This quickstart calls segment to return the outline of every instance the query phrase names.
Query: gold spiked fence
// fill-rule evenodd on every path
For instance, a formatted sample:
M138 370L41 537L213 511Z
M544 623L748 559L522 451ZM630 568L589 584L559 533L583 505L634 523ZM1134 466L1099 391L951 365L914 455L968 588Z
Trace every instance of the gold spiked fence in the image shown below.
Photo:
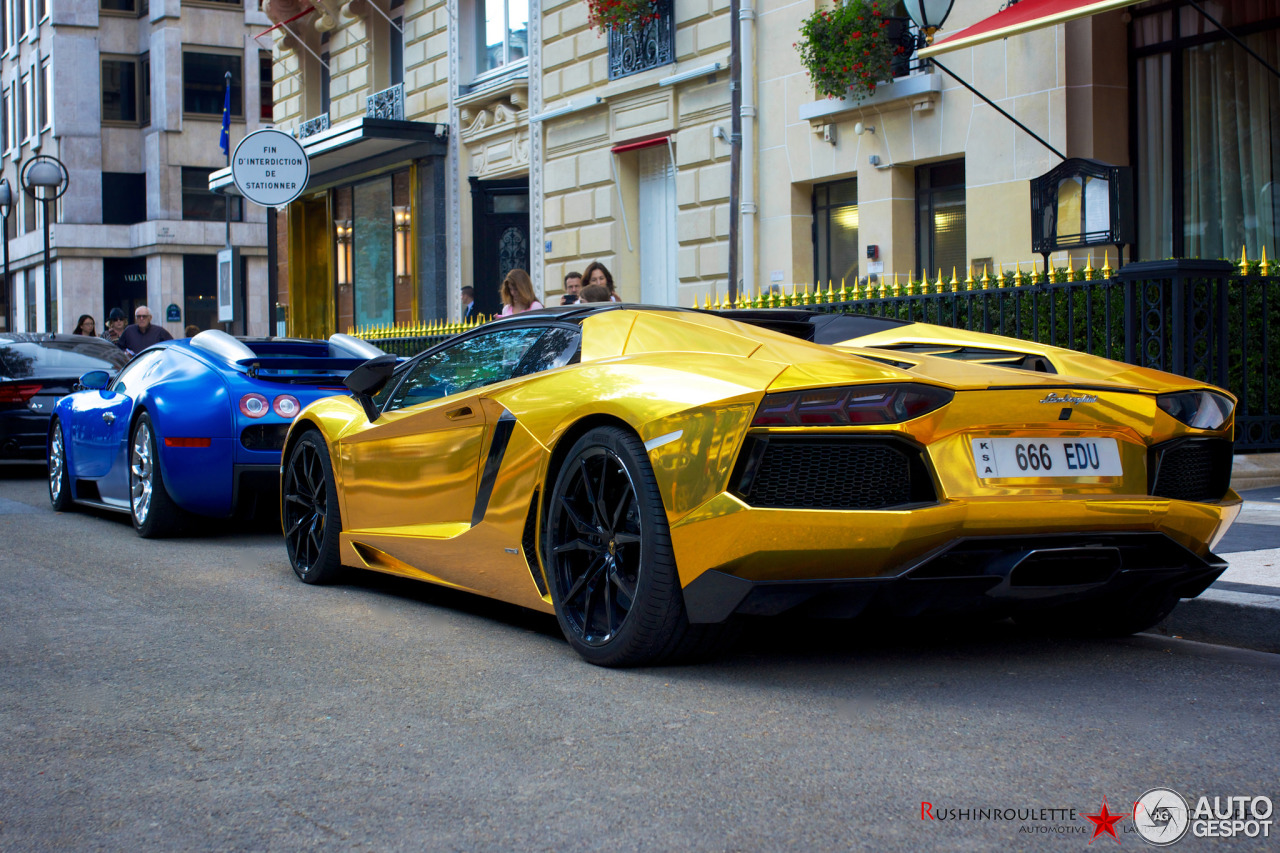
M412 356L454 336L478 327L493 318L481 315L473 319L464 321L433 320L411 323L359 326L349 329L348 334L370 342L387 352L403 356Z

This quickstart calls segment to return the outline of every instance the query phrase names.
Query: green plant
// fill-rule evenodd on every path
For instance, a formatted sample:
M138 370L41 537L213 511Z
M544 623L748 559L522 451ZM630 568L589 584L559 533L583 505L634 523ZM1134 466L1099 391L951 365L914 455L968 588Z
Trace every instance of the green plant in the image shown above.
M894 56L905 51L901 46L895 46L886 35L890 22L885 15L886 5L877 0L850 0L844 4L838 0L833 8L817 10L806 19L800 29L801 38L795 45L816 92L829 98L851 98L857 102L873 94L879 82L891 79L891 63Z
M624 29L629 26L642 26L660 17L655 0L588 0L589 14L589 24L603 34L612 29Z

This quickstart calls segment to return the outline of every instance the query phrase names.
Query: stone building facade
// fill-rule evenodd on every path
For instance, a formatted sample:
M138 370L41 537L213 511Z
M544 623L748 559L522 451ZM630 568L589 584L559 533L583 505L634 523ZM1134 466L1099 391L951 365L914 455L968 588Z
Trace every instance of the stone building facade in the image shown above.
M728 0L657 0L657 21L600 35L590 24L586 0L318 0L316 10L275 30L277 123L300 133L326 174L278 223L282 262L276 279L301 332L458 318L458 289L470 284L484 313L498 310L497 285L508 268L527 265L540 295L555 303L564 274L600 260L611 269L623 300L684 306L727 291L730 218L730 27L739 27L744 44L740 287L745 291L892 276L957 275L999 264L1039 264L1031 248L1029 180L1061 162L1055 151L1134 168L1139 241L1128 257L1217 256L1276 247L1271 174L1280 175L1280 154L1268 141L1277 83L1188 7L1145 3L941 55L947 72L904 56L890 81L861 103L816 97L794 47L803 20L818 3L759 0L731 20ZM1280 21L1263 6L1243 4L1221 12L1264 57L1280 53ZM352 207L359 186L391 176L392 188L366 203L402 210L366 218ZM974 0L956 0L943 37L996 11ZM1225 114L1236 116L1218 142L1201 125ZM1002 116L956 77L1025 124L1044 144ZM1176 161L1194 149L1206 165L1184 170ZM1194 103L1176 97L1182 84L1197 87ZM300 4L271 12L279 23ZM387 119L386 103L404 104Z
M2 316L6 329L72 331L80 314L93 314L101 331L108 310L149 304L155 318L177 337L191 324L204 328L216 325L215 254L226 244L224 199L209 192L208 175L226 162L219 145L226 71L233 72L231 144L271 118L271 56L251 36L270 24L254 3L219 0L3 0L4 50L0 73L3 96L3 174L13 189L15 202L7 223L10 273ZM267 332L269 316L265 209L233 200L231 240L241 251L243 288L235 331ZM53 155L65 165L69 179L64 196L50 208L52 287L44 285L43 207L21 191L21 168L35 155Z

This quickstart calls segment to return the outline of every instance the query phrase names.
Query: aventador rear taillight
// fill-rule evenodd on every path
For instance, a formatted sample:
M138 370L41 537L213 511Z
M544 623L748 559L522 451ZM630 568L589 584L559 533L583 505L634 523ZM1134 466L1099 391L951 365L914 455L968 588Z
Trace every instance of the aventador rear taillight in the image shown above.
M898 423L919 417L946 405L955 396L952 391L934 386L910 383L903 383L803 390L766 394L757 411L751 426L849 426Z
M251 418L259 418L263 417L270 412L271 407L266 397L257 393L248 393L241 397L239 404L239 408L241 413Z
M1233 401L1225 395L1207 390L1195 390L1158 395L1157 400L1158 407L1181 422L1195 428L1210 430L1220 430L1231 417L1234 407Z

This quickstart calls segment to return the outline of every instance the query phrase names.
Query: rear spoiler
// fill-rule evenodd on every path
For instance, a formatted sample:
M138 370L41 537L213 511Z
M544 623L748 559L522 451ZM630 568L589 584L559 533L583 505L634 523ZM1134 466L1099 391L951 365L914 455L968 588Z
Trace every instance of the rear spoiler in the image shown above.
M255 357L237 360L235 364L245 368L250 377L263 380L300 383L312 383L333 378L340 382L344 376L367 360L360 358L301 357Z

